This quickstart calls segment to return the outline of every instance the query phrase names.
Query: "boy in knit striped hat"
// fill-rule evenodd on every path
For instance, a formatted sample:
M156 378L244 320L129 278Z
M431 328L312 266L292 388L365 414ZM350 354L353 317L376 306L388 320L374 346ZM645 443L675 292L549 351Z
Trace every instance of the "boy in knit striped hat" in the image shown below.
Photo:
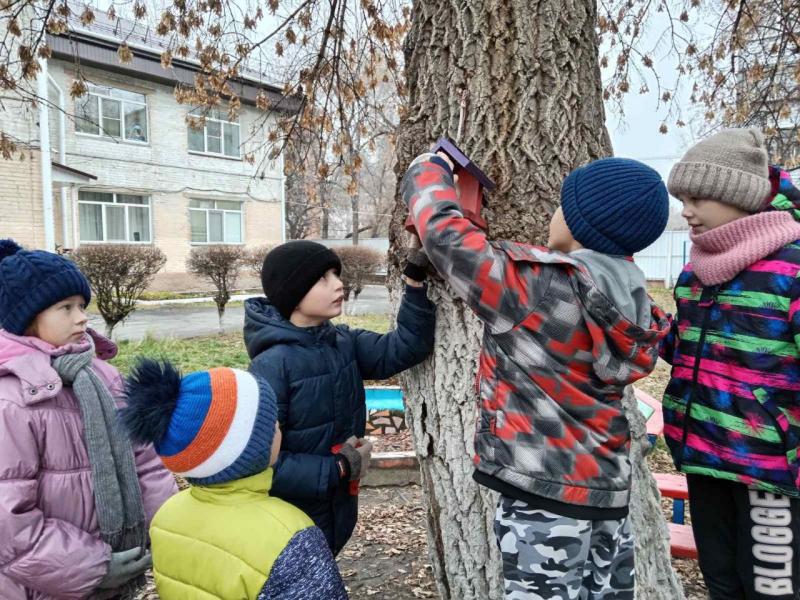
M712 600L797 599L800 592L800 468L797 455L800 436L800 194L787 174L769 166L762 133L754 129L723 130L693 146L669 173L668 190L681 200L693 243L689 261L674 287L677 313L663 347L663 357L674 367L663 399L665 436L677 469L687 474L692 521L701 569Z
M154 518L150 530L156 587L161 600L182 600L211 597L226 600L340 600L348 598L325 536L301 510L269 494L281 440L275 395L269 384L244 371L228 368L215 368L182 376L170 363L141 359L131 373L127 386L127 405L120 416L132 439L151 442L166 467L192 484L163 505Z
M630 433L621 403L625 387L652 372L658 356L658 342L667 332L667 318L648 298L645 277L630 257L656 240L666 225L669 196L659 174L644 164L629 159L611 158L596 161L572 171L562 183L561 206L552 218L548 248L510 242L492 242L459 211L452 164L446 155L425 154L414 160L402 183L402 193L429 260L485 324L479 368L480 413L475 438L475 481L500 493L494 528L503 561L505 597L510 600L632 599L634 590L634 549L628 516L631 476L629 456Z

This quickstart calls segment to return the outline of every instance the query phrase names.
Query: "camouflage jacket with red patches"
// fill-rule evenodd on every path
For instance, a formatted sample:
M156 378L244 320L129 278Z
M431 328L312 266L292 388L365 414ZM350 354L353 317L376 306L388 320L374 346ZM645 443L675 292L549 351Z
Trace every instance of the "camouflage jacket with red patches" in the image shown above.
M413 162L402 183L402 191L425 250L434 266L485 324L479 367L480 414L475 437L475 466L477 471L523 492L560 503L605 509L620 508L628 505L631 474L629 458L630 432L621 404L624 387L652 372L658 357L658 344L670 327L664 313L652 302L650 325L646 329L626 319L596 285L586 268L568 255L521 243L487 241L486 234L461 215L451 172L433 155L422 155Z

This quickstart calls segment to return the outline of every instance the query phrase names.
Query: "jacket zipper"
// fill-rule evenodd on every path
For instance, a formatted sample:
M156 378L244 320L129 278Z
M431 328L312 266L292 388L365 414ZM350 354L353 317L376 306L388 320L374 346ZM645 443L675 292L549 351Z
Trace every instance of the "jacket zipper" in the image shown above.
M700 363L710 322L711 310L716 301L719 286L714 286L711 288L704 288L699 305L705 308L705 313L703 318L693 370L692 385L692 391L686 406L680 448L677 454L676 469L680 470L684 460L684 456L692 405L697 394L697 383L699 376ZM703 298L708 290L711 300L706 300L707 304L704 304Z

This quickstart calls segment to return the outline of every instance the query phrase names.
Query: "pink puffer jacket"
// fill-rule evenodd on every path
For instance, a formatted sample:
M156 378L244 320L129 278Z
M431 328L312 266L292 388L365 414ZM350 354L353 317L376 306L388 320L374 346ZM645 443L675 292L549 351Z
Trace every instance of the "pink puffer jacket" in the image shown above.
M100 539L94 504L92 477L83 435L83 425L77 401L70 387L65 387L51 365L51 356L88 350L89 342L56 348L37 338L18 336L0 330L0 599L8 600L78 599L87 597L106 574L111 548ZM148 526L157 509L177 491L173 477L162 465L152 447L135 447L136 462ZM92 331L97 355L92 366L115 396L121 397L124 382L117 370L103 361L116 355L116 345Z

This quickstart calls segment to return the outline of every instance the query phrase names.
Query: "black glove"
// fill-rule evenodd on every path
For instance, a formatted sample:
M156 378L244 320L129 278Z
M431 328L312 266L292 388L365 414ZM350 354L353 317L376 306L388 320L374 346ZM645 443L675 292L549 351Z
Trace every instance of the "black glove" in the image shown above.
M411 249L407 257L407 261L402 274L410 279L419 282L423 282L426 278L427 274L427 270L430 265L430 261L422 249Z

